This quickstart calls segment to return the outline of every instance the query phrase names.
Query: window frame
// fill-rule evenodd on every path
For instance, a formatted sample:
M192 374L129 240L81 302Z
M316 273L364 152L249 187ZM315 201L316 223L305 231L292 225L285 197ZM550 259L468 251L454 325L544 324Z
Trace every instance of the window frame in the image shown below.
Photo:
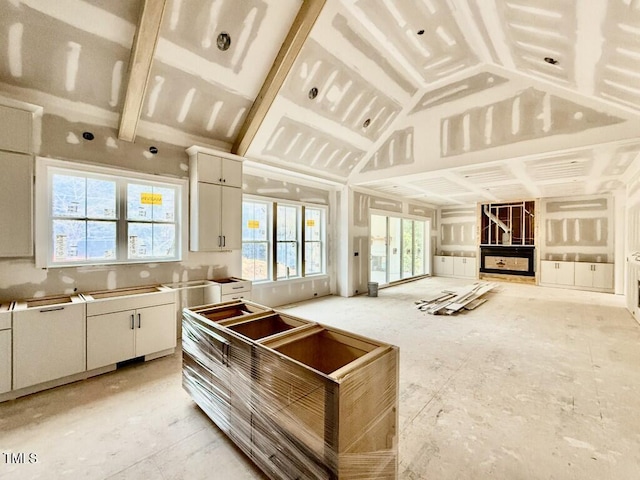
M267 271L266 278L255 280L252 279L252 282L266 282L272 280L273 250L271 247L272 235L272 202L260 199L248 198L243 195L243 207L242 211L244 212L244 203L262 204L266 206L266 223L267 221L266 230L266 236L265 240L255 241L256 240L245 241L243 237L241 239L241 268L244 273L244 266L242 265L243 259L242 253L244 250L244 244L250 244L254 245L259 244L266 244L267 258L266 260L267 264ZM242 218L244 224L244 217L243 219Z
M328 205L307 203L245 194L243 198L243 203L260 202L268 205L268 217L269 225L268 232L269 270L269 279L261 280L251 280L257 284L264 284L272 282L300 281L306 278L316 278L327 274L327 266L328 246L327 237ZM277 212L278 206L295 207L297 211L297 229L296 250L298 272L296 276L284 277L277 277L277 247L278 243L277 236ZM305 267L306 262L305 253L305 238L306 208L320 210L321 214L321 253L322 257L321 272L308 274Z
M187 243L187 233L186 222L188 218L186 197L188 193L186 180L164 176L148 174L121 169L40 157L36 157L35 196L35 262L37 267L45 268L85 267L107 265L181 262L185 254L184 247ZM52 180L55 173L83 178L99 178L113 180L116 184L116 257L102 260L61 261L54 262L52 237L54 217L52 209L53 195ZM174 221L169 223L175 225L175 248L174 255L170 257L162 257L152 256L140 258L129 258L128 230L131 223L141 223L135 220L129 220L127 214L128 203L127 190L129 184L142 184L146 186L169 188L175 192ZM152 220L151 225L168 223Z

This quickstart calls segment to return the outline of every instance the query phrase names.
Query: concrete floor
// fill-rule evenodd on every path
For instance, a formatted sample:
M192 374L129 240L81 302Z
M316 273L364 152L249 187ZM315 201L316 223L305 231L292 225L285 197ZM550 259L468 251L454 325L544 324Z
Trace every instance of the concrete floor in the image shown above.
M621 296L502 283L479 309L457 316L430 316L415 309L412 303L431 292L468 283L457 279L431 278L381 290L377 299L364 296L353 298L328 297L285 307L291 313L398 345L401 353L400 383L399 479L640 479L640 327L625 309ZM175 355L0 405L0 479L58 478L123 479L261 479L265 478L207 419L180 388L180 358ZM7 464L7 452L37 454L37 463Z

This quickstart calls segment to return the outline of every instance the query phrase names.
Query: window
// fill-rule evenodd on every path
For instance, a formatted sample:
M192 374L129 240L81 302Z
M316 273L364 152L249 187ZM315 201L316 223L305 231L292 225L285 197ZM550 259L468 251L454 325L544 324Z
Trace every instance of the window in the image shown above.
M298 207L282 205L277 205L276 248L276 253L277 279L295 277L299 275L298 260Z
M324 242L323 244L324 234L323 230L324 224L324 210L315 208L306 207L305 210L305 220L304 224L305 232L305 244L304 248L305 262L305 275L319 274L323 272L324 258Z
M243 204L243 230L242 269L244 277L255 281L280 280L325 274L326 254L325 224L326 209L322 207L278 203L262 200L245 200Z
M180 210L182 190L180 183L163 183L144 179L142 175L125 177L110 169L67 164L63 162L40 159L37 176L38 185L37 222L39 229L37 244L37 265L45 267L139 262L146 261L179 261L181 257L180 238Z
M269 280L270 251L269 248L269 204L265 202L251 201L244 201L243 206L242 215L243 219L242 236L242 266L243 278L255 281L260 281Z

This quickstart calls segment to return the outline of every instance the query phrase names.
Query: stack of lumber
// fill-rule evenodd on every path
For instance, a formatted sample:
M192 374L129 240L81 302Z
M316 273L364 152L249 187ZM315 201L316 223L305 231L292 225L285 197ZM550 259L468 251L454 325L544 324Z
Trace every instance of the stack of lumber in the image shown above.
M443 290L442 292L434 294L422 300L415 302L418 309L433 315L439 315L443 314L450 315L455 314L463 310L473 310L488 300L481 297L496 287L497 283L483 282L479 282L462 288L457 290Z

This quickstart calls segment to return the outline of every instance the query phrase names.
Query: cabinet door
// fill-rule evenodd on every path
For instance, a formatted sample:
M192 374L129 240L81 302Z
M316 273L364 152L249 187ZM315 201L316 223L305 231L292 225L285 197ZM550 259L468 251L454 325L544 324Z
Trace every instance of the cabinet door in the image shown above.
M453 257L439 256L434 256L434 270L436 275L449 276L454 275L454 270Z
M33 115L31 112L5 106L0 106L0 150L25 153L30 153L33 151L32 146L32 129Z
M133 358L135 354L134 343L135 311L131 310L87 317L87 369L90 370Z
M614 264L602 264L593 264L593 287L597 288L606 289L614 289Z
M564 285L571 286L575 284L575 267L573 262L556 262L557 266L557 272L556 283L560 285Z
M144 308L136 309L135 328L135 357L142 356L176 347L176 327L175 304L162 305Z
M465 271L465 276L475 278L477 274L476 258L465 258L465 259L464 267L465 265L464 273Z
M557 262L549 261L541 261L540 278L540 283L547 284L555 284L557 277L557 270L556 268Z
M581 287L593 287L593 264L588 263L576 262L575 265L575 276L574 285Z
M461 257L455 257L451 260L453 260L453 275L456 276L465 276L465 263L464 265L465 258Z
M3 174L0 178L0 203L3 207L0 211L0 257L27 256L33 256L33 222L32 218L33 158L28 155L0 152L0 170Z
M221 233L223 237L222 246L225 249L241 249L242 245L241 240L242 218L242 191L240 188L222 187Z
M197 153L197 177L199 182L202 182L218 184L222 184L222 158L204 153Z
M198 187L197 200L198 202L196 218L191 218L191 222L196 222L195 228L192 228L192 234L197 236L195 245L192 244L192 250L203 251L212 251L219 250L221 246L220 215L221 187L222 186L199 182Z
M226 186L241 188L242 186L242 162L240 161L228 159L222 159L222 172L223 184Z
M7 392L11 390L11 361L12 353L11 330L2 330L0 333L0 394Z
M82 372L86 370L86 326L84 304L77 304L13 312L13 388L19 389Z

